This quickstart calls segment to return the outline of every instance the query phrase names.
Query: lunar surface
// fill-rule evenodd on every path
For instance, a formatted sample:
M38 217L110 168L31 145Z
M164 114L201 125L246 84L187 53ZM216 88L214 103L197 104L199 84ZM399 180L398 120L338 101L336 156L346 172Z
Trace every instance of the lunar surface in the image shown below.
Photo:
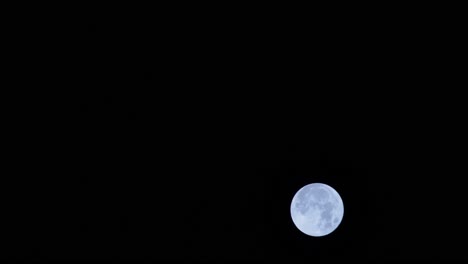
M339 194L331 187L325 184L319 183L312 183L301 188L293 197L290 210L292 219L297 228L304 233L311 236L318 237L327 235L334 231L340 224L342 220L344 212L344 208L342 200Z

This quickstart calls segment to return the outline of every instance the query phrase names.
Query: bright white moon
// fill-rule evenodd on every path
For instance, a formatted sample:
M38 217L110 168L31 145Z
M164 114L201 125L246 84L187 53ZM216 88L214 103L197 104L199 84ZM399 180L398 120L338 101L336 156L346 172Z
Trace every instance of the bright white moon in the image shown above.
M325 184L319 183L313 183L302 187L293 197L291 205L291 216L294 223L299 230L304 233L311 236L318 237L327 235L334 231L338 227L342 220L344 212L344 208L342 200L339 194L331 187Z

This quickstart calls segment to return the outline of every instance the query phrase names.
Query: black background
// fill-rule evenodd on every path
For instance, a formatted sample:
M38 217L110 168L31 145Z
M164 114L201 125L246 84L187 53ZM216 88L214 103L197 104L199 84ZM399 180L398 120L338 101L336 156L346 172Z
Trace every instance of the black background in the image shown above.
M54 84L67 90L60 99L61 106L30 127L35 133L23 132L25 140L14 156L26 156L35 161L17 166L44 176L34 178L31 185L11 194L17 204L5 209L9 228L4 239L6 246L4 258L43 260L222 260L355 261L398 259L466 259L462 239L466 236L463 183L464 169L461 108L458 95L441 89L450 85L452 71L435 67L444 64L424 38L434 36L419 27L400 29L394 23L373 25L372 20L347 22L324 17L264 12L262 17L254 13L228 18L226 13L212 16L159 15L148 16L98 15L87 17L67 29L59 45ZM290 200L299 188L311 182L323 182L335 188L342 196L345 207L344 220L335 232L323 238L306 237L296 229L289 216Z

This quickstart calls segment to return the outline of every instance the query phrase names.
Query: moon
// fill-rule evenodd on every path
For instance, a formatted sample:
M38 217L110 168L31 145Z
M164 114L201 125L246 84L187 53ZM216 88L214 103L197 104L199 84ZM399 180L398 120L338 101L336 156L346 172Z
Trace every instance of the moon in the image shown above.
M312 183L305 186L298 190L294 196L291 203L290 211L293 222L298 229L305 234L310 236L319 237L327 235L333 232L340 224L343 218L344 210L343 202L337 191L328 185L321 183Z

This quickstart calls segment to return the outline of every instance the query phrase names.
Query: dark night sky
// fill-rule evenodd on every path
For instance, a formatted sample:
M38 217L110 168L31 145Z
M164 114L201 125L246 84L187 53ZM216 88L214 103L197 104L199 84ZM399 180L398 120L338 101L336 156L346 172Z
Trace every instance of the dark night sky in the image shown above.
M63 84L75 93L65 105L60 121L40 125L56 127L53 133L43 132L49 140L36 144L51 151L34 168L51 176L35 180L43 186L34 200L11 225L22 225L21 230L9 236L7 258L89 260L244 260L337 261L405 259L464 259L463 240L467 234L463 185L458 182L464 175L464 161L458 153L461 148L458 104L453 97L427 91L414 93L410 88L431 74L424 69L414 70L415 56L402 55L409 48L387 34L369 34L376 29L361 30L346 23L302 21L300 16L282 20L255 19L248 23L215 23L209 19L184 21L160 16L137 22L132 19L104 19L97 15L68 30L70 60L75 62L72 69L62 71ZM304 185L313 182L323 182L333 187L341 194L345 207L344 220L336 232L322 238L306 237L296 229L289 216L289 206L294 193ZM431 84L441 81L434 77Z

